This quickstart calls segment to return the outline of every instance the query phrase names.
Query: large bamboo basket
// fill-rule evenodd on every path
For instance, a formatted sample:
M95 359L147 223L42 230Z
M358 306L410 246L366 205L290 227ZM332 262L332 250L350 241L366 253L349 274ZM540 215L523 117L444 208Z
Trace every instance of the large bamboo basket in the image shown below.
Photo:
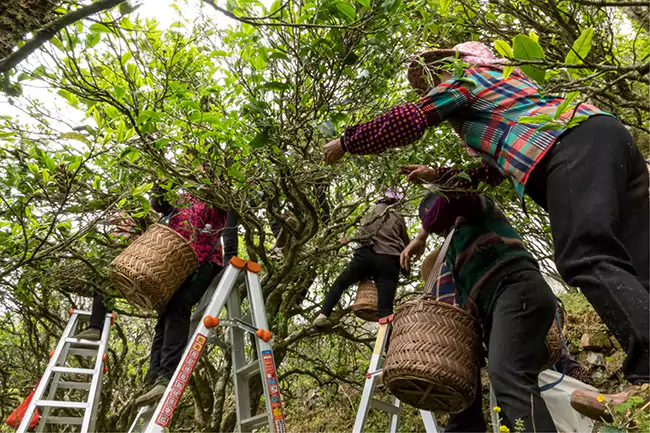
M109 272L109 278L119 289L127 300L139 307L151 310L158 310L166 305L176 289L195 271L197 264L197 257L191 245L173 229L161 224L154 224L148 228L146 232L125 249L110 265Z
M355 301L352 306L352 310L355 315L360 318L367 321L374 322L378 322L378 290L374 282L370 281L364 281L359 284Z
M480 341L480 328L477 320L464 310L430 297L422 297L399 308L394 316L392 334L383 372L383 381L390 392L402 401L417 408L435 412L456 413L466 409L474 399L479 367Z

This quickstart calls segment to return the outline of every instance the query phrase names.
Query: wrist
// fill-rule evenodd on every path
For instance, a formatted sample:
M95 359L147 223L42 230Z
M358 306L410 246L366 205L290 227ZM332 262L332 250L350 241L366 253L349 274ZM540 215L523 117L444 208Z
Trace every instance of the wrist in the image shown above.
M349 152L345 143L345 138L343 133L339 139L339 142L344 153L349 153Z

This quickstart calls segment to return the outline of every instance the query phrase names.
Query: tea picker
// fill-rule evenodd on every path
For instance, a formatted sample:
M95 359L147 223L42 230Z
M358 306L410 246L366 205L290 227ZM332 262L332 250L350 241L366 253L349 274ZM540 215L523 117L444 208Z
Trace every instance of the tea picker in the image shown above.
M268 327L262 292L259 280L260 265L234 256L220 280L200 323L194 332L183 354L181 361L157 406L147 406L140 410L129 432L162 433L169 427L174 413L200 357L203 353L211 335L220 326L228 326L231 337L235 396L237 419L236 431L245 432L251 431L264 425L268 425L271 432L282 433L286 431L279 386L270 341L272 337ZM250 401L248 382L255 374L260 374L262 380L266 412L253 417L252 410L257 405ZM252 324L247 323L242 319L241 300L236 285L237 276L243 271L245 274ZM257 358L250 361L246 359L244 336L246 332L255 335L256 350ZM228 320L220 320L218 316L227 302ZM212 284L218 283L216 277Z

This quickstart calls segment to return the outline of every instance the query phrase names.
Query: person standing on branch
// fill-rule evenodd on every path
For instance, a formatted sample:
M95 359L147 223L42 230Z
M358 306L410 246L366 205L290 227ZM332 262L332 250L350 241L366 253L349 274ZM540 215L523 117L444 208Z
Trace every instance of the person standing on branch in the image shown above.
M405 247L410 241L405 221L398 211L392 208L401 198L400 194L390 188L377 203L371 214L362 219L360 228L357 234L357 239L360 245L355 251L352 260L336 280L326 295L320 314L314 321L314 326L323 327L330 324L328 318L344 292L353 284L366 279L373 279L377 287L378 293L378 318L389 316L393 311L393 303L399 279L400 267L399 257Z
M569 109L559 116L559 129L544 129L542 124L518 122L523 117L545 115L554 116L564 98L541 94L537 85L516 68L506 80L503 75L503 64L483 43L466 42L449 49L428 51L416 56L409 68L408 79L412 86L424 96L420 101L395 107L385 114L371 121L346 128L342 137L327 144L324 150L325 162L334 164L346 154L376 154L393 147L407 146L422 137L426 129L447 121L473 153L482 156L483 166L471 173L467 187L474 186L498 173L510 179L521 198L527 194L549 213L555 248L555 262L562 277L570 285L580 288L627 353L622 372L633 385L650 382L649 331L649 269L650 207L648 193L648 177L642 156L631 135L619 120L589 104L569 105ZM606 411L606 405L598 401L598 394L583 392L573 404L576 409L589 416L598 416ZM454 178L457 187L462 185L462 179L454 177L457 172L445 168L428 171L427 182ZM640 387L632 386L623 393L605 397L606 401L615 404L625 400ZM458 59L464 63L455 76L442 68ZM425 171L422 167L405 167L411 179L421 178ZM576 118L585 120L570 129L567 123Z

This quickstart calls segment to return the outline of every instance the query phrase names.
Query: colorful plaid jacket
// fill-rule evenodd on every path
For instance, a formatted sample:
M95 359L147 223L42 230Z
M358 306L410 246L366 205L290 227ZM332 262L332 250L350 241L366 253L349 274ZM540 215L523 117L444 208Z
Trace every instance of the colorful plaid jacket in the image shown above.
M545 114L553 116L558 106L565 100L561 97L540 95L538 85L523 75L514 73L504 80L502 72L491 68L478 67L465 69L463 77L452 79L442 83L417 103L410 103L395 107L387 113L371 121L346 128L341 141L345 151L354 154L376 154L389 148L404 146L414 142L422 137L427 128L437 125L447 120L467 146L477 151L488 164L496 168L504 175L512 179L519 194L523 196L526 182L531 171L566 129L560 125L558 129L540 130L541 124L531 123L517 123L521 117ZM593 116L606 113L591 105L580 104L574 115ZM574 114L572 109L561 116L561 120L568 120Z

